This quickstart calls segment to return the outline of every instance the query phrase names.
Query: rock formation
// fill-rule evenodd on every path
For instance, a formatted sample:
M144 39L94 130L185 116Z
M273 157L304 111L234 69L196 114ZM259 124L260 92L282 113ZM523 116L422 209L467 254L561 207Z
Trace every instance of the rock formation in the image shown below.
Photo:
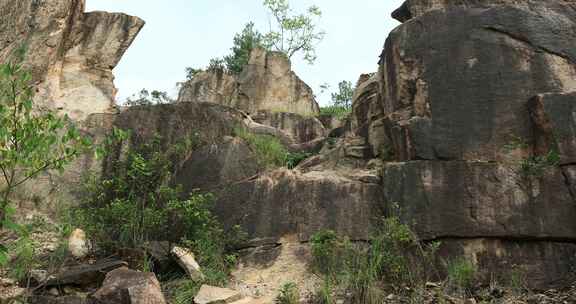
M219 71L201 73L183 86L177 104L131 107L114 118L87 114L109 111L114 92L110 72L143 23L132 17L99 13L82 14L83 1L45 2L4 0L0 6L1 15L10 17L0 27L3 60L17 45L18 36L6 27L18 28L30 43L27 64L32 67L40 89L39 97L71 114L75 119L91 118L84 122L100 132L113 126L132 131L131 138L120 147L119 152L159 135L165 147L187 140L194 142L194 150L174 161L173 182L188 192L200 189L217 194L214 209L226 228L240 225L248 235L247 256L273 259L262 264L276 267L271 276L276 276L288 260L294 260L316 231L329 228L358 241L368 240L378 219L394 213L415 232L422 242L441 241L440 254L447 259L464 256L475 262L485 279L508 275L508 269L519 269L533 288L563 287L573 279L572 267L576 265L576 92L576 5L571 1L503 0L408 0L393 15L403 23L387 38L377 73L361 76L355 92L351 117L344 123L316 119L318 108L311 90L291 70L289 60L278 54L254 50L249 64L238 77ZM238 134L238 129L277 137L290 151L315 153L292 170L281 168L270 170L258 163L256 153ZM110 159L103 163L105 174L112 171ZM249 278L253 271L240 271Z
M113 111L116 90L114 86L112 71L145 23L139 18L117 13L94 12L84 13L85 0L56 0L44 1L22 0L1 0L0 5L0 15L3 21L0 25L0 61L6 61L19 47L24 47L26 51L24 64L31 69L34 81L37 85L36 99L40 104L61 110L75 120L84 120L92 113L109 113Z
M386 117L384 121L385 142L397 163L386 163L382 169L382 183L385 206L399 205L403 220L413 224L419 237L424 240L442 240L451 251L470 256L485 272L499 273L499 269L514 265L526 272L533 287L559 286L568 281L576 250L576 208L571 161L573 154L574 95L569 93L576 90L576 58L574 52L574 34L576 27L576 8L572 1L431 1L409 0L393 15L404 23L390 34L381 57L380 76L381 103Z
M230 75L221 70L202 72L184 85L178 97L178 102L212 102L236 108L248 113L254 113L260 110L266 110L274 112L283 112L294 113L306 116L312 116L319 113L319 107L315 100L314 95L310 87L299 78L291 69L291 62L285 55L275 52L268 52L262 49L253 49L249 62L240 75L236 76Z

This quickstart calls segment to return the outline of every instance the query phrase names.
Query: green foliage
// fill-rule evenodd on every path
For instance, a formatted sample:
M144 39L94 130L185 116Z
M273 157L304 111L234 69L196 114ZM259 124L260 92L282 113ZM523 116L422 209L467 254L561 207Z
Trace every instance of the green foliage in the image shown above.
M264 0L264 5L269 11L271 16L270 31L264 35L264 44L269 46L276 51L284 53L290 59L294 54L301 52L308 63L312 64L316 59L316 55L315 50L318 43L324 39L325 32L319 30L316 22L322 15L321 10L316 6L312 6L308 8L306 13L300 14L294 14L287 0Z
M338 85L339 91L331 94L332 104L328 106L320 108L320 115L327 116L332 116L341 119L343 119L350 115L352 108L352 102L354 91L354 87L350 81L341 81ZM322 91L329 87L326 85L322 87Z
M172 292L173 294L172 301L169 303L178 304L188 304L193 303L193 300L200 288L202 283L197 281L189 280L183 280L178 282L177 286L174 287Z
M289 169L293 169L297 167L301 162L313 155L311 153L303 152L289 152L286 156L285 166Z
M245 129L241 128L237 128L235 131L235 135L246 141L257 157L259 164L268 168L281 167L285 165L288 152L287 151L282 144L276 137L269 135L260 135L251 133Z
M346 238L340 237L332 231L320 231L312 237L311 242L313 261L313 269L324 276L324 280L352 294L354 303L377 303L382 297L382 291L378 287L384 282L393 282L397 286L405 285L414 286L420 281L425 281L430 275L426 270L432 267L435 255L440 243L434 243L427 246L420 245L407 225L401 224L397 217L384 218L378 230L371 239L369 244L355 244ZM320 301L324 303L330 302Z
M134 94L126 99L125 106L138 106L160 104L165 104L174 103L175 101L169 96L167 92L155 90L151 91L151 92L146 89L142 89L138 94Z
M354 93L354 87L350 81L341 81L338 85L339 91L331 94L333 105L337 107L341 107L350 110L352 107L352 101Z
M168 185L173 164L171 160L177 157L176 152L181 153L179 145L164 150L158 137L150 142L141 144L135 147L124 157L113 161L111 156L107 158L109 171L100 179L92 178L87 184L87 200L76 214L86 230L98 240L101 245L111 249L122 247L135 248L148 240L168 240L177 242L183 239L200 239L217 236L212 234L219 234L219 224L211 213L212 194L194 193L186 199L182 199L180 188ZM113 133L115 137L107 140L107 144L103 153L107 156L114 152L128 136L125 132L115 129ZM190 147L193 143L189 142L184 144Z
M523 173L527 176L541 176L544 172L546 168L553 167L558 165L560 161L560 157L558 153L554 149L545 155L541 156L536 156L526 159L522 160L520 164L520 168Z
M278 296L275 301L275 303L280 304L296 304L300 303L300 299L299 292L297 285L293 283L286 283L281 287L280 292Z
M233 41L233 46L231 49L231 54L224 57L224 62L229 73L236 74L240 74L249 61L251 52L254 48L258 47L266 49L270 49L263 42L263 35L254 28L254 23L249 21L245 26L241 33L236 34Z
M203 72L203 70L201 69L197 69L189 67L188 66L185 70L186 74L186 80L189 81L193 80L199 73Z
M351 109L342 106L330 105L332 106L321 107L320 110L320 115L325 116L330 116L335 117L339 119L343 119L347 117L351 114Z
M460 258L449 262L447 266L448 278L448 283L450 287L457 291L468 293L470 292L472 288L475 281L476 275L476 268L474 264L464 258Z
M212 58L209 63L207 70L211 72L219 72L224 73L222 72L227 72L225 63L224 59L218 58Z
M21 237L16 248L8 246L0 246L0 266L6 265L9 261L8 255L12 249L15 260L26 259L31 250L28 244L26 229L12 220L14 210L11 205L11 196L16 188L26 183L40 175L51 170L57 170L62 171L67 164L71 162L91 146L90 140L82 136L67 117L60 117L50 110L41 108L33 104L34 90L31 80L31 74L20 65L25 51L21 49L14 59L0 65L0 227L10 230Z
M310 156L310 153L298 152L289 152L276 137L269 135L264 135L254 134L243 128L235 128L235 135L244 140L250 147L257 157L259 164L267 168L286 167L290 169L294 168L302 161Z

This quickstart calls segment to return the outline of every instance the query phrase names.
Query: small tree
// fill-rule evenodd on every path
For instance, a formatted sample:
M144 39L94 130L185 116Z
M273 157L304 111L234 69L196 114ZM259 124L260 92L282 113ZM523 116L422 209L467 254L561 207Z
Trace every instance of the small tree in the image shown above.
M332 94L332 100L335 106L342 107L346 109L351 109L354 90L352 83L349 81L341 81L338 85L338 92Z
M35 107L33 103L34 88L31 84L31 74L23 68L20 63L23 57L23 50L18 59L0 65L0 229L7 228L19 233L23 228L11 221L10 215L14 212L11 206L11 198L16 188L26 183L41 174L53 170L63 170L64 166L72 161L90 146L90 139L80 136L80 133L66 117L59 117L50 110ZM0 246L0 264L6 261L6 248Z
M226 65L228 71L233 74L239 74L248 63L250 58L250 53L254 48L259 47L269 49L269 47L264 44L264 36L254 28L254 23L249 21L245 26L241 33L236 34L233 41L234 45L231 49L232 53L224 58Z
M298 52L302 52L305 60L312 65L316 59L316 45L325 37L325 32L318 29L315 21L320 18L322 14L318 6L310 6L305 14L294 15L287 0L264 0L264 5L270 12L273 18L270 23L270 31L264 37L264 43L276 51L283 52L289 59Z
M138 93L133 95L127 98L125 104L128 106L149 105L158 104L165 104L174 103L175 101L169 96L167 92L163 91L154 90L149 92L147 89L143 89Z
M200 73L204 71L202 69L198 69L190 67L185 68L186 76L187 81L190 81L194 79L194 78Z

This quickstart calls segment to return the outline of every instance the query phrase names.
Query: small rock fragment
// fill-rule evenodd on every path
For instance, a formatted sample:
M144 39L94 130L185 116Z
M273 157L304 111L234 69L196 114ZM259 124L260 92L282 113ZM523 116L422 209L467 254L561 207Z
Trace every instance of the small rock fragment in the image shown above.
M204 279L204 276L201 270L200 266L195 259L193 252L184 248L176 246L172 248L171 252L176 258L178 263L187 273L191 279L196 281Z
M77 259L81 259L86 257L90 251L88 242L86 237L86 233L81 229L75 229L70 236L68 240L68 249L71 255Z
M237 291L231 289L215 287L207 285L202 285L198 293L194 299L194 303L199 304L218 304L231 303L242 299L242 295Z

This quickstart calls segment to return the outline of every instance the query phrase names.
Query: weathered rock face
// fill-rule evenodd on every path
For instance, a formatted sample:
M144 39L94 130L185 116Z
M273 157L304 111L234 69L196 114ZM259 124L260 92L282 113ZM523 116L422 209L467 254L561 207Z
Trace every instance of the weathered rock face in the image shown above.
M447 10L455 7L472 9L475 8L486 8L498 6L513 6L525 9L533 9L544 2L536 0L407 0L400 8L393 12L392 16L399 21L404 22L421 16L430 11L439 10ZM565 5L573 5L573 1L569 0L557 0L556 2Z
M529 102L530 111L535 127L535 153L538 155L545 155L551 151L559 153L560 164L576 164L576 93L568 93L566 94L542 94L535 97Z
M291 136L295 143L306 143L317 139L327 137L327 132L321 121L314 117L307 117L298 114L283 112L257 111L252 117L253 120L258 123L276 128L283 131Z
M296 236L297 241L308 241L311 235L322 229L331 229L355 239L361 240L368 239L372 220L377 216L381 198L380 189L378 185L369 181L345 177L335 171L313 171L305 173L288 170L279 170L262 175L255 179L232 185L223 192L216 204L217 213L223 220L226 225L240 224L249 235L249 239L272 239L275 243L281 238L288 235Z
M283 112L294 113L306 116L311 116L319 113L319 107L315 100L311 88L301 80L291 69L291 63L283 54L272 52L267 52L261 49L254 49L248 64L239 76L232 76L221 71L203 72L198 75L191 81L185 83L178 97L178 102L212 102L236 108L248 113L254 113L260 110L266 110L274 112Z
M357 83L353 98L351 128L356 136L360 136L366 139L366 144L372 148L372 155L377 157L384 153L386 141L382 123L381 120L384 116L382 106L380 102L381 96L379 82L380 77L378 73L361 75Z
M403 219L407 222L413 222L413 228L421 239L430 240L447 237L462 238L489 237L494 238L530 240L557 240L576 241L576 205L566 185L561 168L548 168L538 177L526 176L518 166L483 162L456 162L413 161L404 163L390 163L385 166L382 173L385 201L397 203Z
M181 89L177 100L180 102L204 102L215 103L231 107L237 107L237 89L238 85L235 77L221 70L218 71L204 71L195 76L194 79L184 84Z
M504 147L519 137L529 144L533 142L530 120L526 107L527 100L540 93L558 93L576 90L576 71L573 63L576 58L573 47L576 11L572 6L554 2L541 2L532 9L505 5L488 8L472 6L469 10L456 5L444 10L432 10L418 18L418 22L407 22L395 30L388 39L382 63L383 104L394 130L392 137L393 145L403 159L466 159L491 161L525 157L531 153L530 149L520 147L511 151L504 151ZM422 26L435 30L424 31Z
M576 25L576 7L572 1L444 0L433 1L409 0L393 15L404 23L390 34L381 57L379 84L384 118L379 120L379 133L375 136L386 149L390 162L383 165L381 173L384 205L390 214L397 207L402 220L411 225L421 239L443 241L441 251L447 258L463 254L475 261L486 277L503 274L503 270L515 266L526 276L531 287L542 288L566 284L576 256L576 227L575 172L572 165L576 156L574 127L576 78L576 58L574 36Z
M84 120L92 113L107 113L113 110L116 89L113 84L112 70L117 64L144 24L141 19L123 14L99 12L84 13L85 0L51 0L47 1L19 0L2 0L0 4L0 15L3 21L0 27L0 60L7 60L15 49L25 45L27 51L24 63L32 72L34 81L38 84L36 98L41 104L60 110L76 120Z

